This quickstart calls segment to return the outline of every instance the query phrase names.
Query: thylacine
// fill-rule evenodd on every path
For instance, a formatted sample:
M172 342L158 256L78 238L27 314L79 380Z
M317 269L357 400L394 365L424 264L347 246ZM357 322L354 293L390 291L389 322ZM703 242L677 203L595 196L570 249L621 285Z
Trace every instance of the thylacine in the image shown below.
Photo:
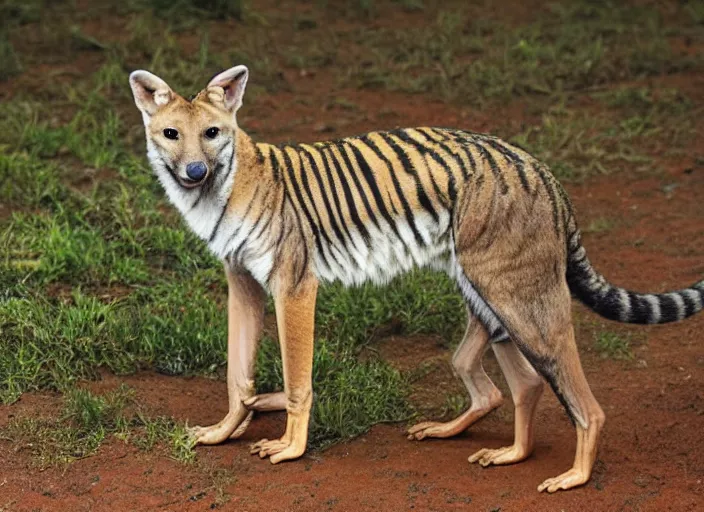
M514 445L498 450L481 450L468 459L483 465L515 463L527 457L533 448L533 418L545 377L565 407L577 430L577 449L573 468L537 487L550 492L582 485L590 478L604 416L587 383L580 364L571 321L570 292L602 316L625 323L662 323L680 320L703 309L704 282L667 294L638 294L610 285L592 268L585 254L568 197L545 166L518 148L493 137L456 130L430 128L402 129L313 144L285 145L255 144L237 125L236 112L240 108L248 76L247 67L237 66L218 75L190 102L177 95L163 80L143 70L129 76L136 103L144 117L149 161L171 200L192 228L224 263L229 287L228 312L228 414L219 424L192 430L198 444L215 444L244 433L254 410L286 409L287 427L281 439L256 442L251 451L276 463L301 456L305 450L312 397L311 377L316 293L320 281L340 280L347 285L367 281L383 282L412 267L428 265L444 269L455 279L468 306L469 326L452 362L471 395L471 408L449 423L424 422L409 429L409 439L457 435L501 403L501 395L482 369L481 356L490 345L507 379L516 407ZM255 396L252 367L260 334L266 293L274 297L286 388L283 393Z

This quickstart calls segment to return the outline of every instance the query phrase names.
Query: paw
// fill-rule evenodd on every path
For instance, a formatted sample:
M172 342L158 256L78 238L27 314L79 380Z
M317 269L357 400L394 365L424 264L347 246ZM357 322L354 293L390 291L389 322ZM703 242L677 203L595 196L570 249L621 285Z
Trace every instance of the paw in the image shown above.
M538 486L538 492L547 491L549 494L561 489L566 490L585 484L589 479L589 475L578 469L573 468L568 471L556 477L548 479Z
M299 447L295 444L283 439L271 440L263 439L250 447L250 454L258 454L260 458L268 457L272 464L287 460L291 460L299 457L305 452L305 446Z
M451 428L452 426L446 423L427 421L412 426L407 432L407 440L421 440L427 438L446 438L457 434L456 429Z
M219 444L229 438L233 433L241 435L249 424L253 415L253 411L247 411L242 409L232 413L228 413L224 419L217 424L206 427L195 426L187 429L189 437L194 445L202 444L207 445Z
M218 441L217 429L218 425L213 425L208 427L195 426L193 427L186 427L189 443L193 446L201 444L216 444Z
M480 450L469 457L468 460L471 463L479 463L481 466L486 467L492 465L504 465L516 463L522 461L528 456L528 452L514 445L512 446L495 449L491 449L485 448Z

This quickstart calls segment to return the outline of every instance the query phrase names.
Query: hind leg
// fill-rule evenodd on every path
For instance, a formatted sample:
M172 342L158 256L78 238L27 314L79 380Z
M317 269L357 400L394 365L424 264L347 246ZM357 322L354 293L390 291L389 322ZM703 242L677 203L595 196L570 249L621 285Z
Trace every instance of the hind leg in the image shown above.
M573 468L556 477L548 479L538 487L539 491L555 492L560 489L569 489L586 483L590 478L597 452L598 439L605 420L604 414L590 390L580 363L570 316L570 299L566 284L562 283L530 300L526 297L510 302L494 301L497 311L522 353L550 384L556 394L565 407L576 428L577 446Z
M534 444L533 422L537 404L543 392L543 380L518 349L512 341L491 344L495 355L509 386L515 407L515 436L514 445L497 449L483 448L468 458L470 463L477 462L483 466L512 464L523 460L531 454Z
M456 418L448 422L422 422L408 429L408 440L421 440L427 437L438 438L447 438L461 433L471 425L497 407L502 404L502 395L485 372L482 365L482 357L487 348L488 334L483 325L469 313L468 325L463 339L456 351L452 360L453 367L464 383L470 395L471 403L469 409Z
M557 393L563 396L562 400L574 421L577 435L577 445L574 463L572 468L559 476L545 480L542 484L538 486L538 490L551 493L561 489L568 489L582 485L589 480L596 459L599 436L605 422L605 416L590 389L579 360L573 331L571 325L566 335L566 343L565 350L556 357L554 366L545 370L545 375L554 381L553 387Z

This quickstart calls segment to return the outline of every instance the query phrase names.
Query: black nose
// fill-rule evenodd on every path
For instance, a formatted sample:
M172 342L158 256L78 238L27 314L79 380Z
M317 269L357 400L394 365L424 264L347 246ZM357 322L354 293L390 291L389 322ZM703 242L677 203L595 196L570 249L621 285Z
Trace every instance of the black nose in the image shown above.
M207 172L207 168L205 162L200 161L189 163L186 168L186 173L189 178L194 181L201 181L205 176Z

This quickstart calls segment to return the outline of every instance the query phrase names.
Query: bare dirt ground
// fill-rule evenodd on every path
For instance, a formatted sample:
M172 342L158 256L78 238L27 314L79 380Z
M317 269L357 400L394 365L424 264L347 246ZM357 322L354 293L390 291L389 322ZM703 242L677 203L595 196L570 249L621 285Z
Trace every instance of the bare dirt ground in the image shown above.
M513 438L513 414L509 395L492 357L487 358L488 371L507 396L504 406L462 435L448 440L407 441L404 424L379 425L355 440L275 466L248 453L250 442L281 435L286 417L280 413L258 415L243 438L217 446L197 448L199 463L190 466L169 459L163 452L143 452L113 437L92 456L64 466L39 470L25 451L0 438L0 510L123 510L140 511L157 510L320 511L472 510L491 511L538 510L624 510L683 511L704 509L704 451L700 450L704 432L704 315L668 326L623 328L611 323L607 328L632 335L634 358L626 361L604 358L594 348L594 326L606 323L580 305L574 305L577 332L587 379L608 416L592 481L581 488L549 495L536 492L539 483L568 469L574 457L575 433L560 404L547 390L537 412L537 444L534 454L522 464L484 469L467 463L467 457L481 448L509 445ZM611 228L586 234L584 241L593 264L613 282L639 291L663 291L683 287L704 276L704 140L699 135L686 156L659 159L663 172L645 174L626 171L565 186L575 203L583 227L597 219L610 218ZM352 115L295 103L296 94L327 96L325 76L295 80L294 90L272 97L244 115L241 124L280 139L314 140L329 137L327 125L334 126L336 136L398 125L444 125L491 132L498 126L517 129L527 119L520 104L505 106L491 113L460 110L422 97L380 92L343 91L360 107ZM136 390L138 399L154 411L196 424L217 423L228 411L224 381L142 373L127 378L104 374L102 381L86 384L95 390L109 390L124 382ZM440 411L447 393L461 390L451 374L448 351L439 347L438 339L420 338L387 338L378 344L383 355L403 369L433 361L431 371L415 384L414 393L427 411ZM13 406L0 406L0 427L14 416L47 415L58 410L59 394L26 392ZM691 76L683 86L701 104L704 76ZM137 112L127 121L138 127ZM266 128L275 122L284 129Z

